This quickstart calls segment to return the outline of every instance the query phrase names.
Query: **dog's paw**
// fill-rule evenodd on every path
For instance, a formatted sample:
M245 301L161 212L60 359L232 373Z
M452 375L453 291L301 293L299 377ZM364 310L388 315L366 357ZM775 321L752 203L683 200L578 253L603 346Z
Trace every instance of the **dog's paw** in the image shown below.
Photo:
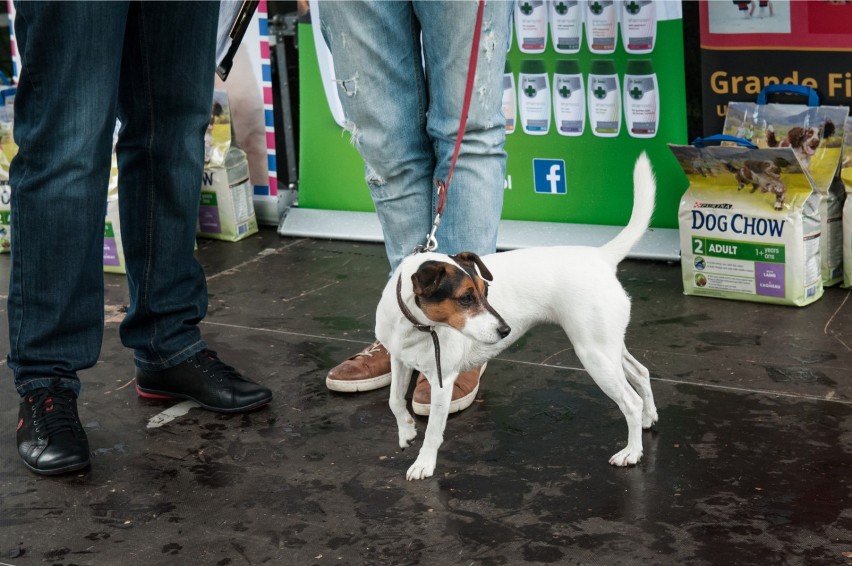
M435 458L425 457L421 454L407 472L406 479L410 481L417 480L421 480L433 476L436 460Z
M611 457L609 463L614 466L621 467L635 465L641 459L642 453L641 447L639 450L635 450L628 446Z
M399 444L400 448L404 449L410 446L411 442L417 435L417 430L413 418L408 414L404 423L399 426L398 434L399 438Z
M658 415L656 410L648 412L643 412L642 425L643 429L649 429L658 422Z

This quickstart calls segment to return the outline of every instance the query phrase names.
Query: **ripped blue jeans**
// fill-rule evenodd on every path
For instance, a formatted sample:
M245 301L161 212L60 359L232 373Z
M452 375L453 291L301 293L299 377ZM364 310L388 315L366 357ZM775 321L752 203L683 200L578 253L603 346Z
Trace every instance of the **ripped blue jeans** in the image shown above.
M447 178L462 111L477 2L448 1L320 2L320 17L323 34L333 56L339 95L352 140L364 160L366 179L378 214L392 271L418 245L424 243L434 221L436 201L435 180ZM484 14L479 55L468 121L437 237L439 252L451 254L467 251L483 254L494 252L503 200L506 154L504 150L505 122L501 109L503 71L510 38L510 23L513 1L487 1Z

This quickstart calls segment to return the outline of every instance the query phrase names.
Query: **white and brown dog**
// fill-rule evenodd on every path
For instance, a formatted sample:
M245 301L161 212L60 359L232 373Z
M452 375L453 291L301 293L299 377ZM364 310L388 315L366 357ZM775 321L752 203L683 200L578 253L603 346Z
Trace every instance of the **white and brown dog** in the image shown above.
M654 208L655 180L649 159L643 152L634 168L634 206L630 222L614 239L600 247L563 246L531 248L487 255L481 258L470 252L451 256L429 252L406 256L385 288L377 310L376 336L391 354L392 375L390 405L397 422L400 448L406 448L416 436L415 421L407 410L405 398L414 369L427 375L432 389L430 415L421 451L405 476L410 480L432 477L448 414L454 382L460 372L480 366L500 353L532 327L541 323L557 323L564 329L579 358L596 383L622 410L628 425L628 445L610 458L611 465L625 466L637 463L643 454L642 429L651 427L658 419L647 369L628 352L623 340L630 317L630 300L616 277L616 267L647 230Z

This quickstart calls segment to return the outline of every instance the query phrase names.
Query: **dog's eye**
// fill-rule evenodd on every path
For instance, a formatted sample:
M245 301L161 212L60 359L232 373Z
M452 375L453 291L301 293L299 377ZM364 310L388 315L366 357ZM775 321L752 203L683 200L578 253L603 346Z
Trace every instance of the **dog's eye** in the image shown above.
M468 307L473 306L476 302L476 298L472 291L468 291L465 295L461 296L458 300L460 305L464 307Z

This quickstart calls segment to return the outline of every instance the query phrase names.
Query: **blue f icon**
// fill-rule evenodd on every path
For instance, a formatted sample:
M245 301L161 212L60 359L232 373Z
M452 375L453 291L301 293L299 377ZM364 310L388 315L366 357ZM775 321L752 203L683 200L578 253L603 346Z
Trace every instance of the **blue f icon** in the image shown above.
M534 177L534 185L536 193L551 194L567 194L565 160L543 159L533 159Z

